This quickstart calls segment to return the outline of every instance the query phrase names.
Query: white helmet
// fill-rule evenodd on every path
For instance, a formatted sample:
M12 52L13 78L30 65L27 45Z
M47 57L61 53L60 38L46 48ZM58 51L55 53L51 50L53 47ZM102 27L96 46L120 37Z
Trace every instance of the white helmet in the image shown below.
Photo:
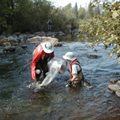
M43 42L45 43L41 43L43 49L45 53L52 53L54 50L52 44L49 42Z
M76 58L72 52L67 52L63 57L64 59L72 61L76 59Z

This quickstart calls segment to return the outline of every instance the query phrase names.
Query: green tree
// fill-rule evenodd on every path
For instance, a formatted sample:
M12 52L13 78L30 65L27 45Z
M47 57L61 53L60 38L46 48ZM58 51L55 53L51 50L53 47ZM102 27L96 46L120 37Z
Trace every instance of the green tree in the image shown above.
M74 15L75 13L76 18L78 18L78 7L76 2L75 5L74 10L75 8L74 12L75 11Z
M94 15L99 15L100 13L100 4L98 2L97 4L93 11Z
M13 23L12 20L12 16L14 11L13 10L13 1L11 0L10 1L6 0L1 0L0 3L0 33L4 32L2 31L9 32L11 31L11 26L12 28L11 24Z
M78 24L77 26L77 21L75 11L74 10L76 9L72 8L71 4L69 4L65 6L62 10L63 13L66 18L66 21L64 21L65 23L65 27L66 25L67 29L73 29L77 28Z
M93 7L91 5L91 1L88 6L88 13L87 11L88 15L87 17L88 19L93 18L93 13L94 15L93 11Z
M101 42L104 44L105 48L110 47L108 46L114 45L114 46L111 52L110 53L111 58L114 54L116 54L118 59L120 56L120 2L116 2L114 3L107 1L106 3L106 0L103 4L103 6L104 10L108 12L107 16L105 17L101 15L99 15L95 16L92 20L87 21L87 23L80 26L80 30L82 31L79 37L81 37L87 39L91 39L91 40L95 39L95 40L91 45L93 46L95 44L99 44ZM85 32L88 34L81 34ZM119 61L120 63L120 58Z
M84 19L86 14L86 12L85 8L84 8L80 6L79 10L78 11L78 15L79 19Z
M42 30L46 31L47 29L47 23L48 19L51 19L53 23L52 28L52 30L66 30L78 28L78 21L79 23L78 12L77 4L76 2L75 7L72 7L71 4L69 4L62 8L56 8L50 1L46 0L0 0L0 34L3 32L7 33L20 32L29 32L42 31Z

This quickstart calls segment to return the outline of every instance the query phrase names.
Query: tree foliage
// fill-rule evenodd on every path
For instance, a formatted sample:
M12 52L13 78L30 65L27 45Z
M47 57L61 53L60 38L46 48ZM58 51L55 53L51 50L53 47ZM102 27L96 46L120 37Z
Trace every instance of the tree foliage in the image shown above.
M105 8L102 10L106 11L107 15L105 16L101 15L103 14L99 14L95 16L93 17L95 18L86 21L86 23L81 25L80 28L81 33L79 37L81 37L85 39L89 39L93 40L95 37L95 42L94 40L92 45L91 43L92 47L94 44L99 44L101 42L104 44L105 48L110 47L108 46L114 45L114 46L111 52L110 53L111 58L114 54L116 54L118 59L120 56L120 2L113 2L115 3L107 1L106 3L106 0L103 4L103 8ZM90 5L96 5L94 4L99 2L98 1L95 2ZM119 61L120 63L120 58Z
M86 19L92 19L95 13L97 16L99 9L101 12L101 8L98 6L94 8L89 5L92 3L89 3L88 9L83 7L78 7L77 3L76 2L74 7L72 7L71 3L70 3L64 7L55 7L50 1L46 0L0 0L0 34L4 32L7 33L22 32L22 33L26 32L30 32L32 33L38 31L47 31L47 22L49 18L52 22L52 30L54 31L63 30L61 31L68 30L79 29L79 21L81 25L83 21L84 23ZM103 12L104 16L106 16L106 12Z

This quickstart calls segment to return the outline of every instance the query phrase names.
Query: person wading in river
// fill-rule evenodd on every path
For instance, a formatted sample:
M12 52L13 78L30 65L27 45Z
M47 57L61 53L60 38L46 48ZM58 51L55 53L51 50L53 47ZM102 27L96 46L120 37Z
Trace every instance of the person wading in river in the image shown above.
M45 78L46 74L48 71L48 67L47 63L54 57L54 50L52 44L49 42L46 42L39 44L37 48L33 51L33 58L31 64L31 75L33 80L38 81L39 81L39 77L40 77L42 73L43 75L43 79Z
M76 86L76 85L81 83L82 80L84 80L84 77L81 66L80 67L80 63L77 59L72 52L68 52L62 57L69 62L70 77L69 81L68 79L68 85L67 83L66 87L71 86Z

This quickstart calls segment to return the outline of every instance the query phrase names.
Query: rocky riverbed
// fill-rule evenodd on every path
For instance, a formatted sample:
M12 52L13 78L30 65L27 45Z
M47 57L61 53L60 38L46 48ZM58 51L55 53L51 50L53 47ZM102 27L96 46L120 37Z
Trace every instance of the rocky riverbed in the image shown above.
M61 58L66 52L70 51L74 53L80 62L85 78L85 82L80 86L76 88L66 88L65 86L67 82L66 81L69 77L69 72L67 71L63 74L58 74L50 84L42 89L37 93L29 90L26 86L33 82L31 78L30 71L30 63L32 59L32 53L35 48L39 43L35 42L35 43L28 42L29 40L28 38L26 42L18 41L15 43L9 41L2 43L1 47L8 46L13 44L18 47L13 51L8 51L1 49L5 52L0 52L0 112L0 120L36 120L40 119L45 120L108 120L106 119L113 120L119 120L120 116L120 98L115 94L108 93L108 86L112 84L118 84L120 75L120 66L114 55L113 58L110 58L108 52L113 48L111 47L105 50L103 44L99 44L95 49L90 48L88 42L75 42L67 43L57 39L57 42L61 45L57 46L55 44L55 57ZM27 47L19 47L20 43L24 43ZM110 83L111 78L117 80L117 82ZM32 40L33 37L30 37L31 41L37 41L36 39ZM56 39L54 36L49 39ZM9 45L3 45L7 43ZM97 52L94 50L97 49Z

